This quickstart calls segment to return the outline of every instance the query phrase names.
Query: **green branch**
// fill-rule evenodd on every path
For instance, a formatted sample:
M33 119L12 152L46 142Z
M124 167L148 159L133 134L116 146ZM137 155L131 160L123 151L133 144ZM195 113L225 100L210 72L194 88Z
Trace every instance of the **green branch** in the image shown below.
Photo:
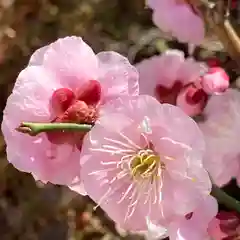
M92 126L93 125L85 124L65 123L40 123L26 122L22 122L18 128L16 128L17 131L23 133L28 134L31 136L35 136L42 132L59 131L71 131L75 132L78 131L83 132L87 132L91 130Z
M240 213L240 202L234 198L229 195L224 191L220 188L215 185L213 185L211 195L215 197L218 201L219 203L223 204L230 209L234 210L239 213Z

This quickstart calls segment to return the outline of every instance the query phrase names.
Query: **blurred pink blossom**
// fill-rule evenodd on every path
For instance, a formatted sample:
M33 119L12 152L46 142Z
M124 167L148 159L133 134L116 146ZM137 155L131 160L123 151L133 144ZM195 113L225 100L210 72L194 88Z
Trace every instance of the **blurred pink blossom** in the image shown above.
M81 154L81 174L85 188L89 196L123 229L134 231L147 231L147 219L153 223L164 224L175 215L184 216L188 213L193 211L200 202L208 196L211 190L211 182L207 173L203 167L202 162L205 146L202 134L194 121L175 106L167 104L161 104L150 96L143 95L136 97L120 98L102 107L102 115L85 139Z
M239 126L240 118L240 93L236 90L232 89L228 89L226 92L220 95L216 95L211 97L204 111L204 113L206 120L198 125L201 129L204 134L207 148L206 154L204 158L204 164L206 168L209 172L214 182L215 183L220 186L227 184L234 176L237 180L239 186L240 184L240 155L239 140L240 124Z
M181 0L147 0L147 4L153 11L153 22L163 31L170 34L181 42L186 42L195 44L199 44L203 41L205 33L205 29L203 21L196 10L187 3L187 1Z
M150 95L158 99L162 103L169 103L178 106L189 115L192 116L200 114L205 106L208 98L207 94L202 89L202 87L199 83L201 76L207 71L207 67L203 63L197 62L191 58L185 58L183 52L176 50L168 50L160 56L155 56L149 59L144 60L136 65L139 72L140 89L140 93Z
M75 133L69 134L62 132L48 134L42 133L32 138L14 130L23 121L47 123L54 122L94 123L98 116L100 106L109 100L122 95L138 95L138 74L135 68L131 66L127 59L119 54L114 52L102 52L96 55L90 47L79 37L73 37L60 39L53 43L38 50L33 54L27 67L20 73L18 77L12 93L8 99L3 118L2 129L7 146L7 155L9 162L13 164L19 170L32 173L35 179L56 184L68 185L72 188L80 193L84 192L82 188L79 173L79 162L81 145L83 134Z
M213 240L236 240L240 238L240 216L238 213L234 212L229 212L221 211L217 214L216 218L213 219L209 225L208 230L209 235L210 235Z
M207 73L202 76L201 81L202 87L204 91L208 94L219 94L223 92L227 89L228 89L230 83L229 82L229 77L223 68L219 67L210 67Z

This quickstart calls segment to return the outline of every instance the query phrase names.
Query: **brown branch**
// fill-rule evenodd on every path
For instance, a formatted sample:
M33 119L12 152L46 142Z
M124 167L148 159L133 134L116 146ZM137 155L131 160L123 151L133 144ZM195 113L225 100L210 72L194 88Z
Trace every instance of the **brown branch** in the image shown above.
M239 67L240 67L240 41L239 37L236 32L229 20L225 20L222 24L215 24L214 29L215 33L218 37L221 42L222 42L224 47L231 57L231 58L235 60Z
M225 14L223 7L223 1L217 0L219 1L215 4L211 3L207 0L190 0L192 5L194 5L201 13L206 23L210 25L220 41L221 41L225 49L229 54L232 59L235 60L239 67L240 69L240 39L237 33L233 27L229 20Z

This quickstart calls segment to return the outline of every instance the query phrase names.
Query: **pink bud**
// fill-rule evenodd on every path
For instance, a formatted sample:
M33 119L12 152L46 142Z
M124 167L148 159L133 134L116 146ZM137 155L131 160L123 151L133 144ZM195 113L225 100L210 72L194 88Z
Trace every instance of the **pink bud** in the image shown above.
M229 86L229 77L223 68L219 67L211 67L207 73L201 78L201 84L204 91L208 94L218 94L224 92Z
M86 104L90 105L94 105L98 103L100 101L101 97L101 86L99 82L95 80L89 80L89 81L82 85L81 88L79 88L77 92L77 96L78 100L84 101Z
M52 95L51 100L51 105L56 114L61 114L65 112L72 104L75 99L75 95L71 89L65 88L60 88L56 90L55 90Z

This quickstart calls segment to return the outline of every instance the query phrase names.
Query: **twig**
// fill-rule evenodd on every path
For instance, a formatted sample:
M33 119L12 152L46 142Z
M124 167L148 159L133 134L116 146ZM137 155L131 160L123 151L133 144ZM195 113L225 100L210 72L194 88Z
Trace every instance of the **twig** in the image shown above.
M216 3L212 3L207 0L191 0L191 4L198 8L202 15L205 21L210 25L211 25L216 35L217 35L219 39L222 43L225 49L229 54L231 58L235 60L239 67L240 69L240 39L237 33L230 22L227 16L226 15L226 10L228 9L223 10L223 4L222 6L223 1L218 0Z
M229 195L220 188L215 185L213 185L211 195L215 197L218 201L219 203L223 204L229 208L229 209L234 210L239 213L240 213L240 202L234 198Z
M91 130L92 126L92 125L85 124L65 123L40 123L26 122L22 122L19 127L16 128L17 131L23 133L27 134L31 136L35 136L42 132L59 131L63 131L67 132L68 131L74 131L87 132Z

